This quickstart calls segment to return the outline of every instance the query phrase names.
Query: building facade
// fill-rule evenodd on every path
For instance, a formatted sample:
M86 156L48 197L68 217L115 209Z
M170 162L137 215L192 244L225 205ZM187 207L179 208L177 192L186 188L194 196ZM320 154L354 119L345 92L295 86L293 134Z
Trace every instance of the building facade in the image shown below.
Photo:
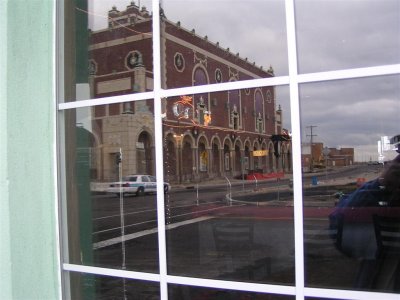
M290 138L282 127L283 111L277 107L274 86L232 91L186 95L164 99L163 104L164 157L169 182L193 182L227 176L232 177L255 172L267 173L290 171L291 167L290 159L291 153ZM151 91L153 87L152 44L152 18L148 11L132 3L123 11L119 11L114 7L108 12L108 28L90 32L89 60L91 97L96 98L130 93ZM161 19L161 55L164 59L162 67L162 83L164 88L174 88L212 84L259 78L267 78L275 76L272 67L266 70L231 52L208 39L184 28L179 23L173 23L163 15ZM121 150L124 154L123 174L143 173L154 174L154 137L152 100L93 107L93 132L95 136L94 155L95 168L94 173L97 180L113 180L118 176L114 158ZM254 151L262 151L263 156L254 156Z
M319 169L329 167L340 167L353 165L354 161L354 148L340 148L324 147L324 144L320 142L314 142L311 147L310 144L304 144L302 148L302 166L304 171L310 171L315 169Z

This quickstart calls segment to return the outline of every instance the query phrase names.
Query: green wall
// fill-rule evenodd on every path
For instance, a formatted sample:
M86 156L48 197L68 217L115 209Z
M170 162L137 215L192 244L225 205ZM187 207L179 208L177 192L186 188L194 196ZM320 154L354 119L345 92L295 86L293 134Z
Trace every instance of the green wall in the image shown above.
M54 0L0 0L0 148L0 252L0 299L60 299L59 261L57 249L55 171L55 146L54 53Z

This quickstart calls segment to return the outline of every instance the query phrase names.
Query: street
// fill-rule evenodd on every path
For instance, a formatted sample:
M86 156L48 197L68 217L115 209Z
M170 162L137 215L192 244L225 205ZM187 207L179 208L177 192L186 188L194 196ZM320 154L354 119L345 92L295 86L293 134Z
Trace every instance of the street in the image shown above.
M293 196L289 178L277 181L235 181L230 186L222 181L215 184L174 187L171 192L165 195L165 211L168 272L172 275L290 285L294 285L294 254ZM120 205L120 199L114 195L99 194L92 197L93 227L93 265L97 266L153 273L158 273L158 249L156 195L123 197L123 210ZM329 226L328 217L335 205L335 192L355 189L355 183L358 177L372 178L379 175L379 167L363 165L327 173L311 174L303 177L304 223L306 227L311 226L312 230L307 229L304 233L313 232L312 236L305 238L306 269L308 284L315 285L328 284L332 286L351 288L355 277L359 262L348 258L338 251L327 233L328 246L322 249L313 242L320 241L321 235ZM319 183L313 187L312 176L317 176ZM342 271L346 276L335 276ZM328 276L313 276L324 273ZM231 194L232 201L226 198Z
M179 189L174 189L169 193L165 195L165 207L167 224L180 222L194 218L198 215L213 215L219 211L223 211L228 204L226 198L227 194L231 193L233 199L238 203L251 205L257 202L272 202L280 204L292 201L292 194L289 184L289 178L277 181L242 181L238 180L232 184L230 189L229 185L222 182L214 185L192 185ZM109 194L92 196L93 239L94 243L121 236L121 226L120 199L114 195ZM156 194L137 197L137 196L123 197L123 205L125 234L130 234L152 229L157 227L156 218ZM305 189L311 185L311 176L304 177L303 183L304 187L304 202L309 203L320 194L333 200L327 203L329 207L334 205L333 190L323 184L326 183L337 189L335 183L340 184L340 180L344 178L354 178L353 183L358 176L369 174L378 175L378 167L363 165L355 168L345 168L335 172L321 173L315 175L322 184L314 189ZM320 202L316 204L327 206Z

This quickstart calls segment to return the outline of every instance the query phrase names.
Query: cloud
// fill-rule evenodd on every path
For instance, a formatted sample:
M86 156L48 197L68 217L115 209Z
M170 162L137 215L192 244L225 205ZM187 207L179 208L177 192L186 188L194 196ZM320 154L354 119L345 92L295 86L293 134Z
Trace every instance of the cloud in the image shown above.
M318 139L333 147L343 144L350 145L354 147L361 145L375 145L376 141L380 139L380 136L392 136L399 133L398 118L400 114L400 80L399 76L387 76L383 77L376 77L364 79L356 79L301 85L300 94L301 120L303 129L307 126L313 125L317 126Z
M207 35L209 40L213 42L219 42L221 47L226 48L230 48L231 53L239 53L242 58L248 58L249 61L254 62L259 66L263 66L267 68L272 64L276 75L288 75L287 60L286 30L284 10L284 2L276 0L270 1L256 1L252 0L246 1L228 1L163 1L163 5L168 19L174 22L181 21L181 26L190 30L194 28L199 35L203 36Z
M400 63L399 55L400 43L400 20L399 16L400 2L396 0L385 0L381 1L373 0L331 1L312 1L301 0L296 2L296 16L299 63L301 72L314 72L389 64Z

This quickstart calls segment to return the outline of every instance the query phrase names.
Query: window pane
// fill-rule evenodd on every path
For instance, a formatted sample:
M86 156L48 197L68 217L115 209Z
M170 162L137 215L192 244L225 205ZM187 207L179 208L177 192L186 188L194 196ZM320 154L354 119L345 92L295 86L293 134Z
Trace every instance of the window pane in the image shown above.
M296 17L299 69L301 73L325 71L400 63L400 28L399 24L400 16L400 3L396 0L386 0L346 1L336 0L326 1L304 0L296 0Z
M164 0L162 4L164 16L161 29L162 40L161 55L163 63L163 86L170 88L189 86L194 86L284 75L288 75L284 5L284 1L200 1L192 0L188 1Z
M194 299L220 300L229 299L239 300L244 299L275 300L289 300L296 298L293 296L270 294L255 293L243 291L237 291L220 289L216 289L197 287L186 286L176 285L169 285L169 299L179 300Z
M89 0L66 0L65 5L66 16L65 33L65 66L66 70L65 77L66 90L65 101L70 101L119 95L149 91L153 89L152 25L151 12L144 6L140 7L126 0L120 7L113 6L114 2Z
M112 105L98 106L65 111L66 125L66 159L67 203L69 242L69 259L71 263L158 273L158 254L156 208L156 182L149 182L144 174L155 174L154 149L154 123L152 106L153 100L134 102L131 107L132 113L123 113L124 103L112 104L117 106L115 110L110 109ZM97 110L105 111L103 116L96 115Z
M71 286L71 299L95 299L99 300L118 299L151 299L153 300L160 299L159 292L159 284L151 282L134 280L108 276L103 276L91 274L83 274L70 272Z
M306 285L310 286L393 292L399 290L397 281L399 274L399 247L393 239L393 248L386 249L385 238L378 238L378 235L384 235L384 229L393 226L392 238L400 236L398 219L382 220L374 219L373 215L399 218L400 214L399 208L400 164L393 164L393 160L398 154L395 150L395 139L391 139L399 134L398 118L400 111L400 88L398 76L384 76L365 79L346 80L314 84L301 85L301 118L303 138L303 149L302 153L303 171L304 222Z
M166 99L164 103L166 114L163 121L164 139L164 167L166 180L178 186L166 195L168 268L169 274L246 281L270 282L290 284L294 284L293 213L293 198L290 188L290 179L292 175L289 104L287 87L264 87L253 89L235 90L206 94L189 95Z

